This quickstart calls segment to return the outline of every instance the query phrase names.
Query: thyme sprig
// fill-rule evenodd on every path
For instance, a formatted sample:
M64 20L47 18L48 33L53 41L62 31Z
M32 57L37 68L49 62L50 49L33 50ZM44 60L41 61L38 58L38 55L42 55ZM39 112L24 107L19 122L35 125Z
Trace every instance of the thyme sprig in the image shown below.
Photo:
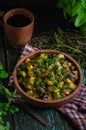
M60 28L58 28L57 32L54 33L54 38L57 44L58 48L59 51L63 51L63 52L67 53L77 60L79 64L80 64L82 68L85 68L86 66L86 55L85 50L86 52L86 47L84 43L85 43L86 39L86 36L85 35L81 35L81 34L75 32L74 34L74 32L70 32L70 30L68 31L64 31Z
M83 55L84 56L86 56L86 54L80 50L72 47L68 45L67 46L65 42L64 44L64 40L55 33L54 36L55 39L58 44L60 44L60 45L70 49L76 52L77 53L79 53Z

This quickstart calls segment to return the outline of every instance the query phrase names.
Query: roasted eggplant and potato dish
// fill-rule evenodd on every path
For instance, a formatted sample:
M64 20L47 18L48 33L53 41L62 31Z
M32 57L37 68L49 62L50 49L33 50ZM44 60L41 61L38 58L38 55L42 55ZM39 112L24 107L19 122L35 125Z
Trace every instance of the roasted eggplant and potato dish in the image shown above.
M78 79L78 72L76 69L76 68L72 62L68 61L62 53L56 54L51 54L47 52L40 54L34 58L28 58L24 60L24 61L19 67L17 71L17 76L18 82L24 91L30 96L34 97L38 99L46 100L46 101L62 99L63 98L70 95L77 87L76 83Z

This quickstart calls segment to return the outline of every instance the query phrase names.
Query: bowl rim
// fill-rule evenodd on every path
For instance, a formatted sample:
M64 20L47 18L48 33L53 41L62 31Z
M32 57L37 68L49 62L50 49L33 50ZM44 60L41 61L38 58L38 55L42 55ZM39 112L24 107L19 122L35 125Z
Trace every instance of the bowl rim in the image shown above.
M68 101L72 99L73 97L77 96L77 95L79 92L82 82L82 72L81 68L75 59L70 56L70 55L63 52L57 51L58 50L45 49L41 49L43 50L39 50L32 52L29 54L21 58L20 58L15 67L13 72L13 76L15 87L16 89L17 87L18 92L24 96L33 101L46 104L54 104L57 103L55 104L65 102L67 100ZM29 58L33 58L40 54L40 53L44 53L42 52L46 52L54 54L59 54L60 53L64 55L66 59L67 58L69 61L73 62L77 69L79 73L79 81L77 85L78 87L74 90L75 91L70 94L70 95L60 99L47 101L45 100L40 99L36 98L33 97L28 95L28 93L27 95L25 91L24 93L24 91L19 84L17 80L17 70L19 66L20 66L22 62L24 62L25 59L29 57Z

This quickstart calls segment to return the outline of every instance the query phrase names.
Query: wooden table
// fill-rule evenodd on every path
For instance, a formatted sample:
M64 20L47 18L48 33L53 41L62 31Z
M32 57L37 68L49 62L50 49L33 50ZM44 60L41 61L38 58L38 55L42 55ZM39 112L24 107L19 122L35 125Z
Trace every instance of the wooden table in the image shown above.
M31 107L31 109L32 109L39 115L49 122L49 126L45 126L38 121L28 113L25 109L18 105L19 109L19 112L18 112L14 114L8 113L7 119L5 120L9 120L11 124L11 130L32 130L30 129L35 130L77 130L76 126L73 124L71 120L70 120L66 117L60 113L60 112L53 108L41 108ZM10 76L16 63L20 56L22 51L22 49L16 49L11 46L6 38L6 37L2 28L0 28L0 63L1 61L9 74L9 76ZM38 41L40 37L35 36L36 39L37 37ZM86 82L85 80L84 82Z

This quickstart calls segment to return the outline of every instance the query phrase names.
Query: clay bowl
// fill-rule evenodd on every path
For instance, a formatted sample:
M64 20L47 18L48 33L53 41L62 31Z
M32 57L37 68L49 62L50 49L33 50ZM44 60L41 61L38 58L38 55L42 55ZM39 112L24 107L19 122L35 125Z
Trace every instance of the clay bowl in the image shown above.
M26 58L33 58L44 52L47 52L53 54L57 54L61 53L59 51L46 49L47 50L38 50L40 51L33 52L30 54L26 56L25 56L19 60L14 69L14 70L13 74L15 87L16 87L19 93L26 102L27 100L27 102L32 104L33 105L40 107L48 108L51 107L59 107L63 105L67 102L73 99L79 92L81 86L82 80L82 72L80 67L78 63L71 57L67 54L63 53L61 54L64 54L65 58L72 63L73 63L76 68L76 69L78 72L78 79L76 83L77 87L70 95L65 97L61 99L48 101L40 99L38 99L28 95L21 87L18 82L17 77L17 71L19 67L22 63L23 62L24 62Z

